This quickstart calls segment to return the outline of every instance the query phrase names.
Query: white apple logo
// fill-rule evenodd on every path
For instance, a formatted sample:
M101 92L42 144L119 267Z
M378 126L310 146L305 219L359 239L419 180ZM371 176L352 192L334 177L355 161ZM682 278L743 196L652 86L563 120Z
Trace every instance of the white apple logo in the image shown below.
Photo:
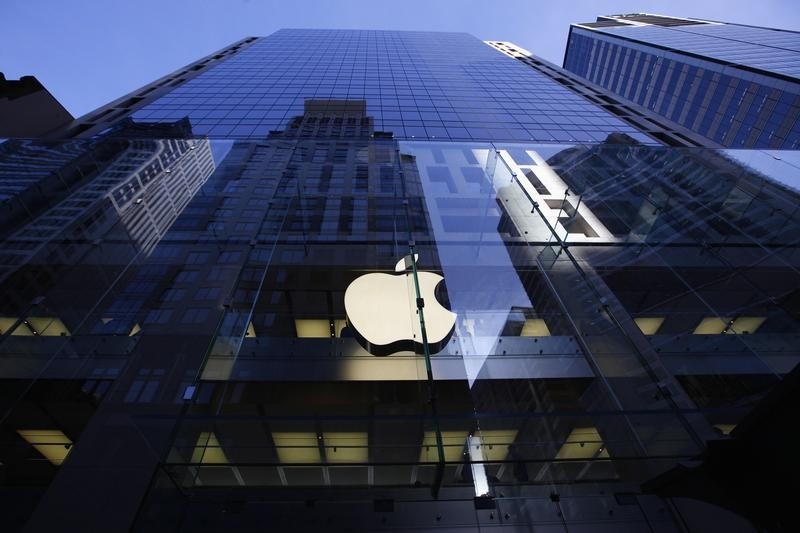
M417 346L422 348L422 336L416 305L416 294L412 271L408 270L411 257L407 256L396 264L395 271L406 273L397 275L378 273L366 274L355 279L346 289L344 300L348 323L356 332L356 336L372 355L386 355L403 350L414 350ZM417 276L421 296L424 301L424 317L430 353L440 352L454 330L456 315L441 305L435 297L435 288L445 278L435 273L418 271Z

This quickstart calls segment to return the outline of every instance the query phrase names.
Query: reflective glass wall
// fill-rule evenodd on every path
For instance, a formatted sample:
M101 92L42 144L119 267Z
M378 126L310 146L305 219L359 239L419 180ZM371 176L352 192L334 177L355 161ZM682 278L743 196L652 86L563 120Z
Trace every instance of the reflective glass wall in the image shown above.
M800 34L791 31L731 24L690 21L632 25L617 21L575 25L571 27L564 68L650 111L704 136L710 143L735 148L797 149L800 145L800 82L798 78L800 59Z
M306 100L365 100L378 131L391 131L396 139L409 139L533 141L598 142L611 132L623 132L645 143L656 144L650 137L555 80L495 51L470 34L445 32L284 29L257 40L231 57L202 72L132 113L134 120L145 123L162 123L189 117L194 133L217 137L259 140L274 130L283 129L290 119L303 114Z
M79 142L7 141L0 145L6 177L22 163L50 179L7 189L3 227L0 377L3 381L0 444L4 487L14 498L20 523L36 509L61 510L100 499L141 501L118 511L109 524L133 523L141 530L175 526L173 504L218 489L411 488L434 498L456 489L501 501L535 487L604 483L633 487L702 452L710 439L724 439L751 407L798 362L798 288L796 155L644 146L621 134L592 145L398 140L378 131L362 106L340 103L339 121L313 109L258 142L186 136L178 126L136 139L120 132Z
M70 131L86 137L0 141L0 484L8 529L98 531L248 531L267 523L271 529L429 529L441 526L588 527L681 530L672 503L642 493L642 484L727 439L744 417L797 363L797 154L665 148L560 83L557 75L536 72L463 33L285 30L266 38L247 39L98 112Z

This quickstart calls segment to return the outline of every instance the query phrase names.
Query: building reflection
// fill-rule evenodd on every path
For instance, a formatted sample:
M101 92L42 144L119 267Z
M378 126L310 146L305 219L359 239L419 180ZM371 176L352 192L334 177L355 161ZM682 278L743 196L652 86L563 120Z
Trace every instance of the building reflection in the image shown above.
M588 146L397 141L391 132L377 132L363 100L308 100L303 114L261 140L231 142L215 162L214 140L175 136L96 139L80 148L65 144L43 163L93 159L92 171L64 190L17 193L49 199L26 216L6 222L5 269L0 348L6 417L0 443L9 486L34 485L31 503L58 508L56 496L90 482L107 450L128 466L125 492L145 495L143 509L165 509L182 492L341 487L394 487L465 490L483 498L514 487L563 482L640 483L701 452L707 439L725 438L751 405L796 361L796 269L793 256L796 194L716 151L640 146L621 136ZM414 252L419 269L445 277L434 299L457 315L453 336L435 350L405 349L376 357L347 320L343 294L353 280L370 272L397 275L396 264ZM417 298L411 283L404 306L416 319Z

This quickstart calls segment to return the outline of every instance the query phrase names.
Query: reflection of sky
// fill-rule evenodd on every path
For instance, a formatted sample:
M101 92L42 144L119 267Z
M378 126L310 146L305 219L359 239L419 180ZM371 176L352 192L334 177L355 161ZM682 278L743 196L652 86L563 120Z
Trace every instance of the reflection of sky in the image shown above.
M727 149L721 151L731 158L790 188L800 193L800 151L780 150L737 150Z
M575 148L578 145L566 144L550 145L541 143L537 143L535 147L538 154L545 161L562 152ZM504 143L503 146L512 149L516 147L521 150L530 150L532 145L528 144L524 145L508 143Z
M457 333L455 338L464 361L466 373L470 387L474 383L488 355L495 351L497 342L508 320L510 311L515 307L531 308L532 304L517 274L501 235L496 231L496 222L486 218L499 218L496 209L496 188L481 191L465 180L461 169L470 165L463 152L466 146L441 143L410 142L401 144L404 153L411 153L416 156L426 202L451 308L457 315ZM444 221L453 212L443 213L440 206L449 204L437 200L456 197L480 199L479 215L467 209L461 217L450 217L446 232ZM448 167L456 191L451 191L438 179L432 178L434 169ZM473 169L485 167L488 146L472 152L483 159L478 165L472 164ZM492 275L481 275L478 286L475 277L475 267L484 269ZM431 148L440 149L438 163ZM425 258L421 257L420 266L425 269ZM454 220L461 222L459 227L453 228ZM511 176L507 176L503 183L507 184Z
M214 139L210 140L211 150L215 166L219 166L232 148L234 141L232 140L227 140Z

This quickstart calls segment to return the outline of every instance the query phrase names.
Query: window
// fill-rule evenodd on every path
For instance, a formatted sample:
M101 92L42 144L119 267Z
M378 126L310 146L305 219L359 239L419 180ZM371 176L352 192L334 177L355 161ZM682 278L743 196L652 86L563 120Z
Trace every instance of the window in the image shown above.
M160 298L161 301L177 301L181 300L185 297L186 291L185 289L173 288L169 288L163 292Z
M176 275L175 282L190 283L196 281L198 277L198 272L194 270L183 270Z
M200 289L196 292L194 296L194 300L211 300L216 299L219 295L222 290L218 287L206 287Z
M204 308L190 308L185 311L181 321L182 324L197 324L204 323L207 319L209 314L208 309Z
M241 251L228 251L226 252L222 252L219 257L218 260L219 263L233 263L238 262L241 258Z
M188 254L185 263L188 264L204 264L208 261L209 257L209 252L192 252Z
M167 309L154 309L149 312L144 321L147 324L163 324L168 322L171 316L172 311Z

